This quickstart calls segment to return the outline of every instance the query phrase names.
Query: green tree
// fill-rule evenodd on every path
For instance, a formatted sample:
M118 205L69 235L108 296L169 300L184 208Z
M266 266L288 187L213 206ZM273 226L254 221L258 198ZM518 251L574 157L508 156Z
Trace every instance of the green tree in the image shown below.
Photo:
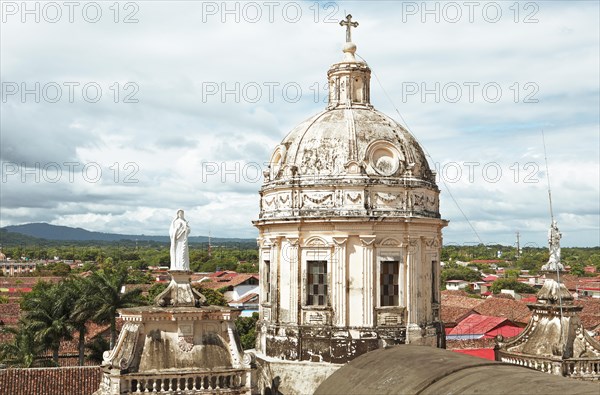
M444 283L449 280L463 280L471 282L481 281L481 275L479 271L470 269L456 264L446 264L441 272L441 282Z
M228 306L224 296L219 290L215 290L208 288L202 288L201 285L193 284L192 286L205 296L207 300L206 302L208 305L221 306Z
M162 292L167 288L168 284L169 283L163 282L165 283L156 283L151 286L148 290L148 294L146 298L147 298L148 304L154 304L154 299Z
M528 284L517 281L517 279L513 278L505 278L503 279L498 279L492 283L491 290L494 294L498 294L503 289L508 289L513 290L518 293L526 293L535 294L538 290Z
M240 337L240 341L244 350L254 348L256 339L256 323L259 317L258 313L254 312L251 317L239 317L235 322L237 332Z
M254 263L244 262L246 263L240 263L236 268L236 272L241 273L257 273L258 271L258 265Z
M100 336L98 336L91 341L86 347L89 351L87 358L88 360L93 362L97 364L101 364L103 360L103 353L110 349L110 345L108 341L104 338Z
M26 324L26 329L32 332L36 341L40 342L45 348L51 350L53 362L58 366L59 348L62 340L70 340L72 337L72 331L74 328L70 319L70 315L74 305L74 301L71 296L67 287L62 283L51 285L41 282L35 285L31 293L27 294L22 301L21 307L25 311L24 320Z
M87 332L87 328L86 324L90 321L93 315L93 311L80 308L86 296L86 292L88 288L87 279L78 277L65 281L65 290L73 300L74 304L69 317L72 326L78 333L78 362L80 366L83 366L85 361L85 336Z
M2 333L12 335L12 340L9 342L4 342L0 343L0 361L10 367L21 368L29 368L42 365L44 364L43 360L39 360L38 357L44 350L44 346L35 338L35 334L30 330L26 328L25 324L22 322L16 327L8 327L2 328Z
M579 263L575 263L571 265L570 274L577 276L583 276L586 274L583 265Z
M110 348L112 349L116 342L116 317L118 309L146 304L141 295L141 289L134 289L125 293L121 293L122 286L126 284L127 274L127 270L100 270L93 273L88 279L84 296L80 301L77 307L77 314L84 311L92 311L91 319L98 323L110 323Z

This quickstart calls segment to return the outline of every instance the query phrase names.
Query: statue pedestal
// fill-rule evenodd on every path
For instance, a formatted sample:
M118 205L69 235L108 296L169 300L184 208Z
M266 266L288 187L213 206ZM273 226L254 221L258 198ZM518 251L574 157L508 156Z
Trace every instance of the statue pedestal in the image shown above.
M565 274L567 274L567 272L563 270L560 270L558 274L556 270L545 270L543 269L539 271L539 274L543 275L546 280L550 279L558 282L559 278L559 276L561 277Z
M115 347L104 354L102 383L94 395L113 395L151 393L157 395L233 394L238 395L249 395L256 392L253 388L255 372L250 355L245 355L239 343L235 322L241 313L240 309L218 306L199 306L206 303L206 298L190 286L190 271L170 271L172 278L168 288L155 298L155 305L120 309L119 314L124 323Z
M156 305L163 307L167 306L182 307L198 307L202 305L206 302L206 298L197 291L192 288L189 281L191 275L191 271L180 271L172 270L168 272L172 278L170 283L166 289L155 298Z
M115 395L151 393L155 395L170 395L223 394L248 395L252 394L253 377L255 370L251 368L251 360L249 355L245 355L237 340L235 320L241 314L241 310L220 306L188 307L168 307L144 306L118 310L124 324L115 347L104 354L102 383L94 395Z

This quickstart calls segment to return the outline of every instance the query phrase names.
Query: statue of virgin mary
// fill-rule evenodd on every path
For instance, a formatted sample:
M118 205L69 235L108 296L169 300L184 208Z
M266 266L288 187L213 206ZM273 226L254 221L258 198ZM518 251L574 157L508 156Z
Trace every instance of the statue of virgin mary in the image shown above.
M185 271L189 271L190 269L189 261L188 238L190 231L189 223L184 219L184 211L180 209L177 212L176 218L172 222L169 231L171 245L170 248L170 270Z

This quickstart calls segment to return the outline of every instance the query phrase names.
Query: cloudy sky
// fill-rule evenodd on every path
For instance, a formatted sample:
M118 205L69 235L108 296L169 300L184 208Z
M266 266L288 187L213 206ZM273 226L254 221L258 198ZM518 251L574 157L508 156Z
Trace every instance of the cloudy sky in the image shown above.
M47 3L2 1L1 35L1 226L33 222L82 227L89 230L135 234L165 234L177 208L183 208L195 234L229 237L256 237L251 221L258 216L260 174L275 145L297 124L325 107L327 68L341 59L345 32L337 23L350 12L361 25L352 34L360 55L373 69L371 100L376 107L408 127L425 148L440 178L442 216L451 222L444 232L445 243L515 243L515 232L520 231L522 245L544 245L550 220L542 132L546 142L554 211L566 246L600 246L599 5L598 1L500 2L230 2L160 1Z

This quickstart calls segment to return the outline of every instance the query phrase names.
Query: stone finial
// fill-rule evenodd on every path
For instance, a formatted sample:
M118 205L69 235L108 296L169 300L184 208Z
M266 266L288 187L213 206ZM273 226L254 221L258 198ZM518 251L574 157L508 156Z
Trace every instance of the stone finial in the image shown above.
M558 282L552 279L547 279L537 295L538 302L548 304L555 304L559 302L565 303L564 302L570 303L573 299L573 297L564 284Z

